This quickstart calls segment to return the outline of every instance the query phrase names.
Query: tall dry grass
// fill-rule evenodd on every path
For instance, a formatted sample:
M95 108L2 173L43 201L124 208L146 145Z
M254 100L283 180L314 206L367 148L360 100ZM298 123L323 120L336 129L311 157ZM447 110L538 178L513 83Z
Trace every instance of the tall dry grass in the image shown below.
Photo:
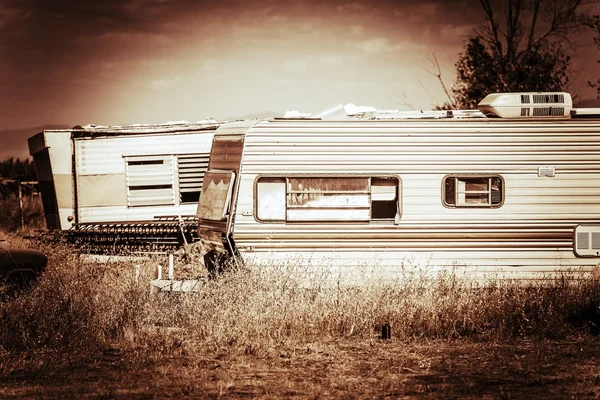
M600 281L595 278L578 279L564 276L542 282L489 281L484 285L459 278L451 272L433 278L417 274L396 280L373 279L360 285L340 285L292 263L266 268L252 266L230 271L218 279L205 281L200 291L183 295L151 293L149 283L154 277L158 259L143 262L97 263L82 261L70 247L36 244L49 255L48 269L34 289L25 295L0 304L0 355L52 350L60 352L97 349L116 345L158 351L171 345L174 338L204 350L232 349L255 353L267 352L276 347L343 338L376 338L382 324L390 324L393 338L408 340L416 338L473 338L477 340L492 340L525 336L558 338L588 332L597 322L600 299Z

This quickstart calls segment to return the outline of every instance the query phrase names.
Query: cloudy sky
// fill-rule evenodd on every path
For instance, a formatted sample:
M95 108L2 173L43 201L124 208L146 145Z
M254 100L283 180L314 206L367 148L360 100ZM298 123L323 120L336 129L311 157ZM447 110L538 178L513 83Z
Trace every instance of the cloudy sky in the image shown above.
M409 0L356 2L339 0L320 1L236 0L199 1L189 0L0 0L0 128L7 129L49 124L106 124L155 123L178 120L196 121L208 117L219 119L240 117L255 113L283 114L287 110L318 112L339 104L352 103L386 109L429 108L445 100L440 84L432 74L431 51L436 54L448 85L454 80L454 64L475 24L483 22L483 14L476 0ZM583 98L595 97L594 90L585 88L585 82L600 75L595 59L600 58L589 37L582 41L575 57L573 90Z

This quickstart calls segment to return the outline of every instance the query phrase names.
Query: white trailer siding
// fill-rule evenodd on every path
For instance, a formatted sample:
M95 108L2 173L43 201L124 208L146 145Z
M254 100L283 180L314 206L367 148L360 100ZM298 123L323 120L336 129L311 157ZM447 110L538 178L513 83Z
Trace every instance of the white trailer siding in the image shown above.
M575 257L573 250L573 228L580 223L600 224L600 126L595 122L577 120L542 122L487 120L480 121L451 120L447 121L272 121L255 124L246 135L233 233L236 243L245 258L277 262L301 259L303 263L329 264L338 266L363 265L394 269L401 265L428 265L433 268L455 264L493 273L518 271L520 276L573 268L592 269L600 259ZM317 175L356 174L368 176L373 174L396 175L401 179L401 216L397 226L393 222L347 223L278 223L260 222L255 217L255 180L262 175L287 176L300 173ZM447 174L489 174L502 176L504 183L504 203L499 208L447 208L442 203L442 181ZM555 168L555 177L538 176L538 168Z
M191 132L182 133L145 134L75 138L76 183L79 223L152 220L159 216L194 215L197 207L197 202L187 202L180 198L180 192L186 190L179 187L180 182L189 182L178 167L181 162L181 171L188 171L193 182L201 186L203 174L207 166L213 135L212 131Z

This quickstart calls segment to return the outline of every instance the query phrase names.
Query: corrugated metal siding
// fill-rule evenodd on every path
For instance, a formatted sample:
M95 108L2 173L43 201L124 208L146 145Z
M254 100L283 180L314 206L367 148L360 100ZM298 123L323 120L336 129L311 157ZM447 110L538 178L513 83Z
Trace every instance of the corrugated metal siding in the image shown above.
M256 125L247 133L235 223L235 241L243 251L251 250L255 256L270 254L271 259L280 259L275 254L298 257L297 250L317 261L334 258L350 265L380 259L379 263L399 263L408 256L422 261L469 264L496 269L502 266L524 266L527 271L594 265L600 260L575 258L572 249L573 227L579 223L600 223L600 128L597 123L551 122L401 122L378 121L338 122L320 121L270 122ZM379 223L316 224L310 223L258 223L253 216L253 199L254 181L260 174L290 174L295 173L330 174L340 173L371 174L397 174L402 180L402 214L399 225ZM505 179L505 202L501 208L450 209L443 207L441 181L446 174L467 174L471 173L500 174ZM540 166L556 167L556 177L537 177Z
M180 185L183 190L191 190L195 185L201 188L202 176L205 170L201 164L206 164L214 134L213 130L193 132L175 133L171 132L117 136L83 137L74 139L76 156L77 175L117 175L126 173L127 167L125 157L151 155L153 160L161 156L173 156L183 159L185 171L182 176L177 171L164 174L156 174L150 169L142 168L139 174L134 174L132 182L141 185L172 184L171 189L148 190L128 191L129 204L136 207L119 207L98 205L78 208L79 222L135 221L142 220L150 220L159 215L194 215L197 205L174 205L180 193ZM199 172L199 177L191 177L194 172ZM200 165L195 165L194 159L198 160ZM179 164L171 164L174 169Z
M228 136L220 137L218 136L213 142L214 151L211 152L212 156L210 160L209 169L232 170L237 172L239 168L244 144L243 140L243 136Z
M171 133L147 135L124 136L75 139L77 167L77 173L82 175L91 174L125 173L124 155L177 154L187 154L206 153L210 152L213 136L213 132L200 132L198 133L175 134Z

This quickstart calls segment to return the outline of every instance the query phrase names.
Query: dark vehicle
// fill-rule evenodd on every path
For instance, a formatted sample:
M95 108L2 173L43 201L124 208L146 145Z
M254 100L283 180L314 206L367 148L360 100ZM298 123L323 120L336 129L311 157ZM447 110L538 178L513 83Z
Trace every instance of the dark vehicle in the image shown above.
M28 249L21 249L9 248L0 244L0 294L5 297L17 294L30 287L45 269L48 261L46 255L40 251Z

